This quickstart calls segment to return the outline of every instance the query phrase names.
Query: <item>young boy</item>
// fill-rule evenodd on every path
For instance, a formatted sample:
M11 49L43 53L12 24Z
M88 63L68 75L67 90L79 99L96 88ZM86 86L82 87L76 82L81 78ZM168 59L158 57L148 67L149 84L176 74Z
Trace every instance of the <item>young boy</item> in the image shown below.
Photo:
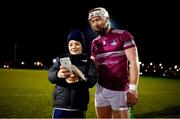
M97 78L96 67L94 61L87 56L87 55L83 53L84 49L84 37L81 31L77 30L72 30L68 36L67 40L69 53L63 56L59 57L56 58L56 61L50 69L49 68L48 77L49 81L53 84L56 84L54 89L53 96L53 108L54 106L53 113L53 118L85 118L86 116L85 114L87 110L87 108L89 101L89 88L91 88L96 85L97 80L98 76ZM74 73L75 72L72 73L67 69L61 65L60 61L61 60L59 59L64 57L69 57L72 64L76 66L83 73L85 77L85 79L83 79Z

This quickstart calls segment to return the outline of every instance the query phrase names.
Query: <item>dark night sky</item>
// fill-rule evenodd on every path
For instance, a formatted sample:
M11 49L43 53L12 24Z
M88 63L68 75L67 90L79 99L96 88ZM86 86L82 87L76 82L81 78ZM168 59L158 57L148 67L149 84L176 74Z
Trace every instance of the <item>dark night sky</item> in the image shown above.
M109 1L97 0L84 0L84 2L79 2L74 0L74 2L66 0L66 3L44 2L36 2L32 3L28 2L11 2L1 3L1 25L0 54L0 62L2 62L13 59L14 44L17 44L17 59L32 60L37 59L41 60L45 62L51 62L51 59L64 52L65 40L69 31L74 28L80 29L84 32L86 40L87 51L89 53L90 43L95 34L93 34L90 28L87 20L88 12L92 8L101 6L106 8L109 12L112 24L116 28L128 30L135 38L135 41L138 47L139 55L141 61L146 62L151 62L149 61L157 62L173 64L180 64L178 39L179 41L179 28L180 24L179 13L179 7L177 3L171 1L169 2L142 2L114 0Z

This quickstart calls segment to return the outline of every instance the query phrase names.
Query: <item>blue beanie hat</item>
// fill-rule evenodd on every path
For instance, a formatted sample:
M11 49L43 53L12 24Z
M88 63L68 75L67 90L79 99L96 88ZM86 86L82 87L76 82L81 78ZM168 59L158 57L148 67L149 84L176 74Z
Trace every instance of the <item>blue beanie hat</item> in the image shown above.
M70 40L72 40L79 41L81 44L83 49L84 47L84 36L82 32L78 30L73 29L73 31L72 29L68 36L67 41L68 44Z

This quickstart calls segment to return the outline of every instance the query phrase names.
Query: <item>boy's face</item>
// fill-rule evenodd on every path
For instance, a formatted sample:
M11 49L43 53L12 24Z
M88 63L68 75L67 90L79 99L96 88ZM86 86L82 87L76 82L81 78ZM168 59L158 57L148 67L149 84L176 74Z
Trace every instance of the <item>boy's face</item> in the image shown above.
M82 46L80 42L79 41L71 40L70 40L68 44L68 47L70 54L75 55L82 54Z

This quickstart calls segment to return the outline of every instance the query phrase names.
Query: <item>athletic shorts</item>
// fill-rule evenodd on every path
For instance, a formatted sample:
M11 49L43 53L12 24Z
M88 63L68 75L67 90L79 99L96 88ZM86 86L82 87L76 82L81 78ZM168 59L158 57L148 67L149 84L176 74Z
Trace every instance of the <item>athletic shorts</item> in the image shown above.
M95 102L95 106L98 107L100 107L111 106L112 110L117 110L115 111L124 110L128 110L128 107L126 101L127 103L127 92L125 91L115 91L104 88L97 83L96 86Z

